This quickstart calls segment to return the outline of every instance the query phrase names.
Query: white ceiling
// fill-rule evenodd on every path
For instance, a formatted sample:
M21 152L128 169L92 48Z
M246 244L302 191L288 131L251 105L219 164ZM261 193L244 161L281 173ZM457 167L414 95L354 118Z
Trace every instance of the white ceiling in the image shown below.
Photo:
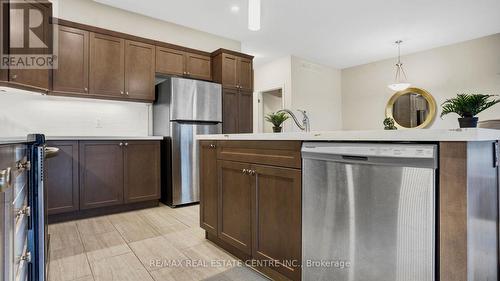
M337 68L343 68L362 64L396 56L397 50L393 42L399 39L405 40L402 46L402 54L420 51L493 34L500 32L500 0L262 0L262 29L256 32L247 30L247 0L94 0L105 4L241 41L243 51L256 55L256 63L262 63L281 56L294 55ZM230 8L235 5L240 7L239 13L233 13Z

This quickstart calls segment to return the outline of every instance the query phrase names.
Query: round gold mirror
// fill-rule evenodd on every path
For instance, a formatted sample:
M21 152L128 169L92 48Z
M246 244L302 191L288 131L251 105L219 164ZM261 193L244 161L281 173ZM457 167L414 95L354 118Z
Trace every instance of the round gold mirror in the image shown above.
M386 106L386 117L393 119L397 128L424 128L430 125L436 114L436 104L431 94L424 90L419 88L409 88L405 90L397 92L391 97Z

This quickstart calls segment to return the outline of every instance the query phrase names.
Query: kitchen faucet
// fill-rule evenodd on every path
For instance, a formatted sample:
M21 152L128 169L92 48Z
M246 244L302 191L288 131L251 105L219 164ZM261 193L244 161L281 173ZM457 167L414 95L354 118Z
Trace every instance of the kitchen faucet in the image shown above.
M296 116L291 110L287 109L282 109L277 112L277 113L281 112L285 112L289 114L292 118L297 126L303 131L310 132L310 123L308 115L307 115L305 110L296 109L302 113L303 117L302 122L302 124L300 124Z

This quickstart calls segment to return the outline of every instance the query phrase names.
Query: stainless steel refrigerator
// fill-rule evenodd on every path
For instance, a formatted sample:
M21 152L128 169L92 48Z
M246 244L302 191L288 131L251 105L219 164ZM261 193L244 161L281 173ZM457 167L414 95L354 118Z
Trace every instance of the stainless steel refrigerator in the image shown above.
M157 99L153 106L153 134L159 136L165 136L162 145L162 180L161 201L170 206L174 206L198 202L199 197L197 152L198 148L195 141L195 135L202 134L218 134L222 132L222 88L220 84L202 81L172 77L167 78L156 86Z

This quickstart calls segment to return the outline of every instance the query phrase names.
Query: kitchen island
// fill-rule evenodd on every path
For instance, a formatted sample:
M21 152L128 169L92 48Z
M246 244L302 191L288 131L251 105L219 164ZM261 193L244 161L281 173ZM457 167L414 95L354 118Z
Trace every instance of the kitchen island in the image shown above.
M199 145L200 223L208 239L245 261L250 261L255 268L275 279L308 280L303 273L307 266L304 256L304 247L321 241L304 241L304 234L308 235L308 229L304 229L309 223L304 223L304 197L309 194L304 189L304 164L301 149L304 143L337 143L351 145L356 143L382 145L390 148L385 153L398 154L409 146L421 146L432 147L435 161L432 210L435 217L430 217L433 235L428 239L413 237L413 243L432 248L432 271L428 280L497 280L498 250L498 143L500 131L481 129L462 129L454 130L345 131L300 133L219 135L206 135L198 136ZM406 265L405 270L413 280L422 273L422 268ZM394 261L400 263L404 261L404 256L413 256L413 252L399 249ZM412 225L413 221L407 215L406 220L396 217L397 225ZM358 157L364 158L360 155L344 155L350 161ZM317 231L328 235L326 225ZM371 241L375 249L381 241ZM356 270L356 259L350 270ZM417 153L413 158L421 157Z

